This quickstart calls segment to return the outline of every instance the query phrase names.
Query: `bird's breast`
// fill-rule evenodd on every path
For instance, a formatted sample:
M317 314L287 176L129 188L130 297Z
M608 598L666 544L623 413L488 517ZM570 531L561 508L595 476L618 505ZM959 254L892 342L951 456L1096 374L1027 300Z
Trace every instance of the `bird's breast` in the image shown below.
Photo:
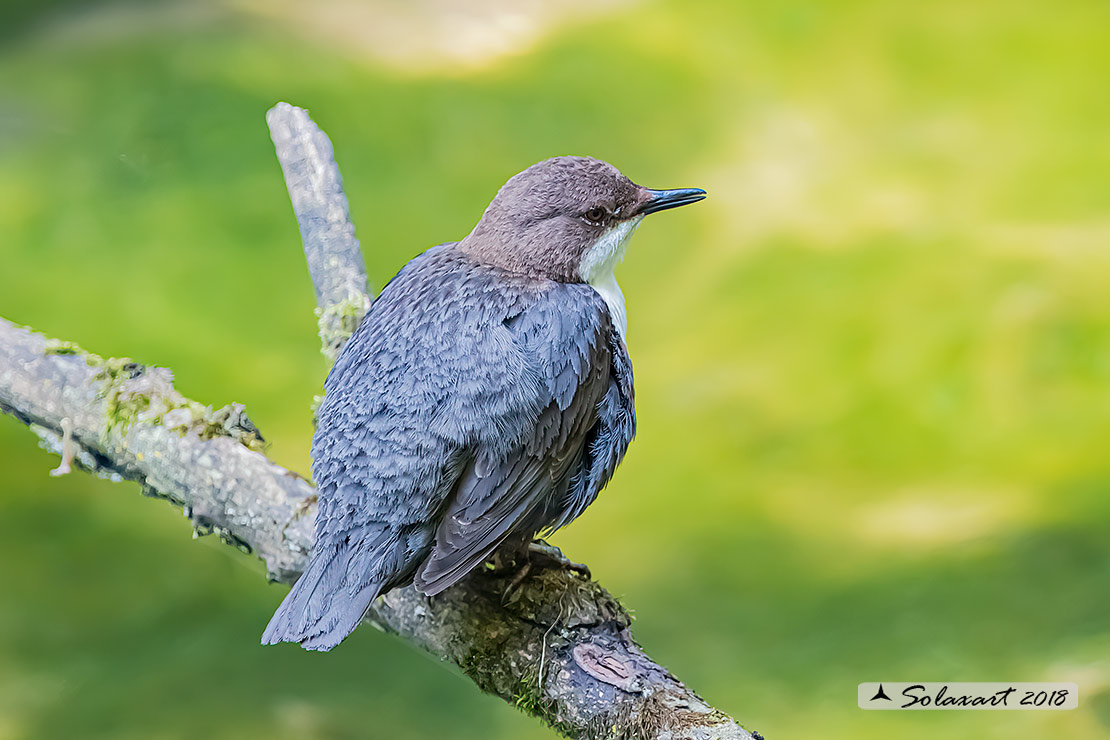
M626 339L627 317L624 296L614 275L611 271L607 276L589 285L602 297L609 311L612 323L617 329L622 340Z
M602 297L608 308L613 325L617 328L623 341L627 327L627 317L623 294L615 278L615 269L623 259L629 239L640 223L642 216L638 216L619 222L607 230L584 255L579 270L580 277Z

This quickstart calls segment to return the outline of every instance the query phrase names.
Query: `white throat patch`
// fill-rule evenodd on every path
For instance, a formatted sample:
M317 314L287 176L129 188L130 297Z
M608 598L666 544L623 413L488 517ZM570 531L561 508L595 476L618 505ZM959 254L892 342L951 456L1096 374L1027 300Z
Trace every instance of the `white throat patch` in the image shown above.
M604 300L609 310L613 322L623 341L627 328L627 318L623 294L616 280L614 272L617 265L623 260L628 240L636 229L642 219L642 215L618 223L607 231L583 257L579 271L580 277L595 289Z

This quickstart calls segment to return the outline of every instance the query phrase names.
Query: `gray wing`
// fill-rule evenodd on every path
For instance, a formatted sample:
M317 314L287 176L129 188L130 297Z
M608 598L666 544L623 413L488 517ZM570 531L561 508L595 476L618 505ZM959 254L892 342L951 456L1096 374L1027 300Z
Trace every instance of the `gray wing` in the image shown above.
M609 337L611 369L605 394L597 406L597 421L589 432L580 459L563 497L553 508L553 516L540 528L552 532L568 524L582 514L609 481L635 435L636 425L632 366L623 341L617 332L613 330Z
M408 264L387 286L341 354L327 380L312 449L314 477L318 488L316 543L309 566L275 614L263 636L263 642L294 641L313 649L330 649L352 631L377 595L408 580L429 551L444 504L469 460L477 439L496 434L506 449L517 443L530 419L536 419L539 382L529 361L501 321L518 314L528 292L503 290L505 286L461 255L451 244L432 249Z
M513 535L532 536L537 530L559 527L576 517L596 496L621 458L634 432L630 367L622 341L614 330L604 303L590 287L578 285L561 285L547 293L507 324L517 343L533 361L539 382L536 403L540 411L525 427L519 443L506 450L495 435L480 440L471 460L466 465L436 533L432 552L415 576L416 587L428 595L441 592L488 558L497 547Z

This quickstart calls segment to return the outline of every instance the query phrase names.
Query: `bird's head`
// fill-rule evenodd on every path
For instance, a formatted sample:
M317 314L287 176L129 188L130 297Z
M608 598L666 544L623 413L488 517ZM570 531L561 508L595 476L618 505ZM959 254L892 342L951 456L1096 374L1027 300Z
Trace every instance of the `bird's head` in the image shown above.
M514 272L560 281L594 283L611 277L614 267L622 259L628 239L645 215L702 200L706 192L700 189L653 190L635 184L609 163L588 157L564 156L541 161L512 177L499 191L471 233L461 243L461 248L475 260Z

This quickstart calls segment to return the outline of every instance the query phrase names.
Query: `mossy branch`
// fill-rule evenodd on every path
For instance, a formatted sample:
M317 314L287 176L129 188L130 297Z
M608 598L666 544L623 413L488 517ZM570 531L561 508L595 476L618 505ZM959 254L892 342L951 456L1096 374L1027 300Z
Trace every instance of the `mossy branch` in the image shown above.
M349 217L349 209L329 138L312 121L305 110L279 102L267 114L267 121L301 232L306 256L317 299L317 314L323 354L332 362L343 345L369 309L371 302L362 254Z
M309 481L271 462L259 451L263 438L237 403L215 409L178 394L167 369L142 365L126 358L106 359L0 319L0 409L32 427L48 449L63 455L62 473L71 465L114 479L138 481L144 492L181 504L200 534L216 531L228 542L265 560L271 580L290 583L301 573L313 543L314 491ZM480 689L497 695L570 737L723 740L760 739L700 698L642 652L629 633L630 615L602 586L570 570L534 566L515 589L513 569L483 568L436 597L428 598L410 588L396 589L377 601L366 619L461 669ZM267 116L298 218L319 306L321 339L326 356L334 357L370 305L362 260L327 139L302 110L280 103Z

